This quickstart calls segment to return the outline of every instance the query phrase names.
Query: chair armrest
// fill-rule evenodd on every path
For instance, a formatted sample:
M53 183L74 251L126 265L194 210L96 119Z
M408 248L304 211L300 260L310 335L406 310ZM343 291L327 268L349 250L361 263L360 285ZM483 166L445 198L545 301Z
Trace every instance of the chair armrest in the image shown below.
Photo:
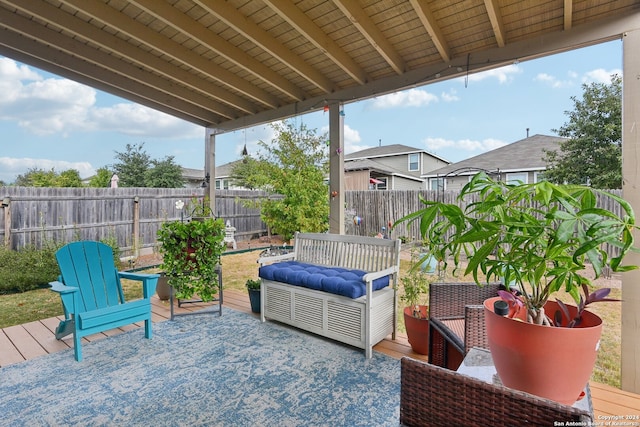
M143 288L143 298L147 299L151 297L155 291L158 279L160 276L160 274L146 274L140 273L122 272L118 272L119 277L130 280L141 281Z
M484 307L483 305L469 305L465 307L465 323L464 346L464 353L466 354L471 348L476 347L488 349L488 342L486 333Z
M66 294L75 292L79 291L79 288L75 287L67 286L62 283L58 281L53 281L55 282L49 282L52 291L57 292L61 294Z
M257 263L261 266L265 264L270 263L278 262L286 260L294 260L295 258L295 254L296 253L292 252L290 253L281 255L264 257L260 257L257 261Z
M154 278L158 278L161 276L158 274L146 274L140 273L122 272L118 272L118 275L122 278L128 279L129 280L133 280L142 281Z
M362 278L364 282L375 280L379 278L398 273L398 269L399 270L397 266L393 266L382 270L365 274Z

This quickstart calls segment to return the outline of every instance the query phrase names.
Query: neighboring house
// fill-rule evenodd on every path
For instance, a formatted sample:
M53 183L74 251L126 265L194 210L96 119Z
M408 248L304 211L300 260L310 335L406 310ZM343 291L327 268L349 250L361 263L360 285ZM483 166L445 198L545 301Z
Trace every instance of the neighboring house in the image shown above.
M460 190L470 179L474 175L480 171L484 171L501 180L511 182L533 183L539 181L547 167L545 160L545 151L559 151L561 142L566 138L536 134L536 135L520 140L499 148L427 173L421 176L427 181L428 189L435 190Z
M425 185L422 176L430 171L440 168L450 163L446 160L420 149L398 144L394 144L367 149L346 155L344 159L345 185L345 190L364 190L368 189L389 190L424 189Z
M193 188L202 187L205 180L204 170L200 169L182 168L182 169L182 176L184 183L184 188Z
M214 181L215 189L234 190L244 190L244 187L233 185L230 177L233 166L238 162L243 160L237 160L232 162L217 166L215 167L216 176ZM182 173L185 183L185 187L190 188L202 187L205 180L204 170L200 169L196 169L182 168Z

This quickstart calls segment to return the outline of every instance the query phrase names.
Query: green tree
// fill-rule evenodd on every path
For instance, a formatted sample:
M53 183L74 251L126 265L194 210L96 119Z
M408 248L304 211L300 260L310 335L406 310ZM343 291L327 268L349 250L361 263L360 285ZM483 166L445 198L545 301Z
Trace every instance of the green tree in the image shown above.
M64 171L63 171L57 176L56 183L56 187L82 187L83 185L78 171L74 169L69 169Z
M182 169L179 165L175 163L173 156L167 156L162 160L151 159L151 168L148 169L145 174L145 187L162 188L180 188L184 186L184 180L182 174Z
M113 171L106 167L100 167L96 172L94 176L90 178L89 183L89 187L99 188L110 187L111 183L111 178L113 175Z
M262 200L258 202L261 208L261 217L274 233L283 235L284 239L290 239L296 231L313 232L327 231L329 214L328 189L324 181L328 171L328 163L326 142L326 135L317 136L315 130L310 130L303 124L298 128L290 120L271 125L277 134L270 144L260 141L261 152L254 158L248 156L241 162L235 164L230 175L234 181L249 188L259 189L284 196L283 198Z
M151 164L151 159L148 153L144 149L144 143L138 144L127 144L125 153L116 151L115 157L119 162L113 165L114 172L119 176L119 187L145 187L145 175Z
M622 78L618 75L612 75L610 84L597 83L583 84L583 99L571 98L574 103L574 110L564 112L570 119L558 130L554 130L558 135L569 138L560 144L560 151L550 151L546 153L547 169L544 175L547 180L558 183L586 184L598 189L620 189L622 182L622 125L621 121L622 99Z
M78 171L74 169L70 169L57 173L53 168L47 171L47 170L36 168L30 168L25 174L21 174L17 176L15 183L16 186L39 187L82 187L83 185Z

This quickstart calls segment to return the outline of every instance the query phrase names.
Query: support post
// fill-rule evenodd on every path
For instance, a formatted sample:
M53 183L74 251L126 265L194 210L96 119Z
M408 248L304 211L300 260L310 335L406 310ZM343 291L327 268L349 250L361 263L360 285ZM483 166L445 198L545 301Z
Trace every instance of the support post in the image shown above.
M10 197L4 197L2 201L2 206L4 213L4 246L9 249L11 248L11 201Z
M139 196L135 196L133 202L134 202L133 213L133 232L132 230L133 238L133 257L138 258L140 254L140 221L139 200Z
M640 212L640 139L638 126L640 126L640 58L637 53L640 49L640 29L624 33L623 40L623 68L622 121L622 172L623 180L622 184L623 196L632 206L637 216ZM640 364L637 359L640 352L640 285L640 269L622 274L621 343L621 385L623 390L635 393L640 393ZM631 251L625 259L625 264L640 265L640 254ZM640 233L634 231L636 242L640 241Z
M213 215L217 217L218 215L215 209L215 134L212 129L206 128L205 147L205 167L204 169L206 186L204 195L209 198L209 206Z
M345 197L344 192L345 188L344 181L344 119L343 104L336 102L329 104L329 126L330 148L329 152L330 172L329 198L330 202L329 232L333 234L345 234Z

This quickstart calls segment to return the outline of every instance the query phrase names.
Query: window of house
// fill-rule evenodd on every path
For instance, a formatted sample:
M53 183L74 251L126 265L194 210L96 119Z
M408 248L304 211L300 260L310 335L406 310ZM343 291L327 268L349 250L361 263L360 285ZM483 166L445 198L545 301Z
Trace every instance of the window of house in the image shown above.
M534 175L534 181L535 183L547 180L545 176L544 171L540 171L542 172L535 172Z
M217 179L215 183L215 188L219 190L222 189L228 190L229 188L229 180L221 179Z
M505 180L507 184L527 184L528 182L528 173L524 172L520 172L522 173L507 173L506 176L506 180Z
M386 190L387 188L387 178L384 178L380 177L378 178L377 179L382 182L381 183L375 184L375 189L378 190Z
M409 154L408 161L409 159L409 171L418 171L419 169L419 154L415 153L416 154Z
M430 178L429 181L429 189L434 191L443 190L445 189L445 182L444 178Z

